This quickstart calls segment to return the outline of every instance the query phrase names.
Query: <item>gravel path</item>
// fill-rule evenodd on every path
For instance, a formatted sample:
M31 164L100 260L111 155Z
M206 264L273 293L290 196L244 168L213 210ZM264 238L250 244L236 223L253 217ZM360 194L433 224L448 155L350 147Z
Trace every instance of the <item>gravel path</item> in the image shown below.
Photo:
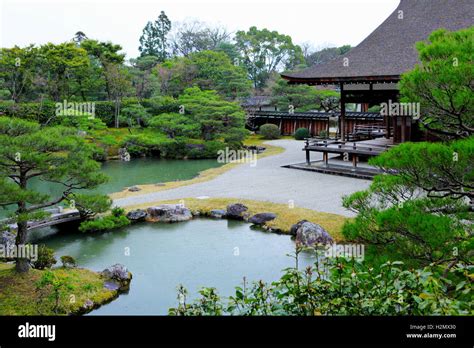
M114 200L115 205L124 206L170 199L176 199L190 197L208 196L212 198L222 197L247 199L285 203L293 200L295 205L319 211L339 214L347 216L354 215L341 206L341 196L367 188L371 181L346 177L323 174L293 169L284 168L280 166L293 163L304 162L303 142L292 140L274 140L267 143L285 148L285 152L280 154L259 159L256 165L252 166L246 163L240 165L209 181L158 192L146 194ZM311 153L311 159L316 160L323 155L316 153Z

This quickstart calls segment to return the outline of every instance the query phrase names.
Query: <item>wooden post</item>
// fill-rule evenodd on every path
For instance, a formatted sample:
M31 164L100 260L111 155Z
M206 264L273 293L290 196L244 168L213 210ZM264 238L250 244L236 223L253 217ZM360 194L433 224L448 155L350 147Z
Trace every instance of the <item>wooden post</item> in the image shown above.
M352 162L354 170L356 169L357 165L357 161L358 159L356 154L354 152L352 155Z
M406 141L406 127L407 129L406 122L406 116L398 116L396 117L400 117L401 125L401 138L400 142L402 143Z
M323 152L323 161L325 166L327 167L328 165L328 154L327 152Z
M340 129L340 133L341 141L345 141L345 102L344 85L342 81L340 84L340 94L341 92L340 102L341 106L339 122Z
M310 151L308 149L309 145L309 141L307 138L305 142L306 156L306 161L307 165L310 165Z

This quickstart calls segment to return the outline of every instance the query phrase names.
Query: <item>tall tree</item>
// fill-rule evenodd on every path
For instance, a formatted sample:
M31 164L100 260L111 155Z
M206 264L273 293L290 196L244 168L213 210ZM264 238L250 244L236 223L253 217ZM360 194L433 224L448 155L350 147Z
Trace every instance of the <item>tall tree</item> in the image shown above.
M185 22L177 25L173 31L171 40L170 41L170 45L174 55L188 56L193 53L208 50L216 50L221 44L230 43L230 34L224 27L211 27L202 22L196 21L192 21L190 22Z
M95 40L89 39L81 42L81 48L85 49L89 56L92 66L97 68L96 70L101 74L103 79L106 93L109 100L113 100L110 77L108 67L112 65L121 65L124 63L125 55L119 52L123 49L120 45L109 42L102 42Z
M130 69L130 73L132 77L132 84L136 91L136 95L138 99L149 98L152 96L155 90L159 88L159 83L156 74L152 73L154 69L158 62L158 57L152 56L145 56L143 57L139 57L135 59L130 59L131 66Z
M177 96L183 92L189 86L195 85L204 90L214 90L218 91L220 95L228 99L235 99L235 98L250 95L251 84L247 77L246 71L243 67L234 65L226 54L222 52L208 51L194 52L187 57L177 57L162 64L158 68L158 74L162 89L162 93Z
M16 46L9 49L3 47L0 51L0 78L4 82L2 84L9 92L11 98L15 103L19 102L22 97L31 91L33 79L36 72L36 62L38 51L39 50L30 44L30 46L23 48Z
M61 127L49 127L41 128L39 124L18 119L5 117L0 117L0 207L16 206L13 221L17 223L17 230L16 245L23 245L27 243L28 230L27 225L28 221L46 217L43 209L68 200L72 194L78 190L94 188L108 179L101 173L99 163L93 161L94 147L84 139L78 136L76 129ZM60 195L54 197L40 193L30 186L32 179L55 183L62 187ZM16 263L17 272L26 272L29 268L29 261L24 258L17 258Z
M73 37L72 41L79 45L83 42L83 41L88 39L85 33L81 31L77 31L79 32L76 32L74 37Z
M267 29L260 30L253 26L247 32L243 31L238 31L235 36L236 46L243 60L243 64L246 66L255 88L263 88L271 73L284 69L290 70L304 61L301 48L297 45L294 45L290 36L281 34L275 31L271 31Z
M150 55L158 57L159 61L163 62L168 56L167 48L168 50L167 35L171 29L171 22L162 10L157 19L153 22L148 22L143 30L142 35L139 40L140 43L139 50L142 56Z
M78 77L82 72L84 67L89 65L89 59L86 50L77 46L71 42L67 42L56 45L51 43L41 46L39 50L38 68L37 72L44 76L48 93L51 99L55 101L59 101L63 98L67 98L71 95L70 82Z
M404 102L420 102L420 120L424 127L430 131L442 137L449 139L465 138L474 134L474 30L473 26L456 32L449 32L443 29L437 30L430 35L427 42L419 42L416 46L419 53L421 64L417 65L413 70L402 75L401 86L401 94Z
M337 57L338 56L346 54L352 47L349 45L345 45L338 47L329 47L313 52L308 49L306 53L304 54L306 65L310 66L327 62Z

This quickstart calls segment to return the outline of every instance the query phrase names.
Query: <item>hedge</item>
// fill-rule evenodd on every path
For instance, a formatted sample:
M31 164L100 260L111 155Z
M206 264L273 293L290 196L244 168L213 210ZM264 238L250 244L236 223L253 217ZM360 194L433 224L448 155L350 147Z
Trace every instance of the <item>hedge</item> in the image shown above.
M0 115L20 118L29 120L33 120L43 124L50 120L50 124L55 124L54 116L56 113L56 102L49 101L45 101L41 103L33 102L20 103L16 104L10 101L0 102ZM121 109L130 106L140 104L152 115L169 112L176 112L180 109L177 101L171 98L161 98L147 99L140 102L135 98L131 98L122 100ZM114 117L115 103L112 101L95 101L95 117L100 119L109 126L114 126Z

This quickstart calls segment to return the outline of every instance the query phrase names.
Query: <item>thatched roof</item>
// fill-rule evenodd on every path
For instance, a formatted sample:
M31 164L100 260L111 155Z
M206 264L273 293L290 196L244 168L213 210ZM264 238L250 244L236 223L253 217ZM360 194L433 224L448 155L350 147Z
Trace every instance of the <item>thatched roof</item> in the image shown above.
M292 82L299 83L317 84L341 82L397 81L402 73L412 69L418 61L418 55L415 47L415 43L426 39L433 30L443 28L454 31L474 25L474 0L401 0L397 9L374 31L356 47L351 50L345 55L334 59L324 64L316 65L301 71L282 75L282 77ZM348 63L348 66L344 66L344 62ZM402 15L403 19L398 18Z

